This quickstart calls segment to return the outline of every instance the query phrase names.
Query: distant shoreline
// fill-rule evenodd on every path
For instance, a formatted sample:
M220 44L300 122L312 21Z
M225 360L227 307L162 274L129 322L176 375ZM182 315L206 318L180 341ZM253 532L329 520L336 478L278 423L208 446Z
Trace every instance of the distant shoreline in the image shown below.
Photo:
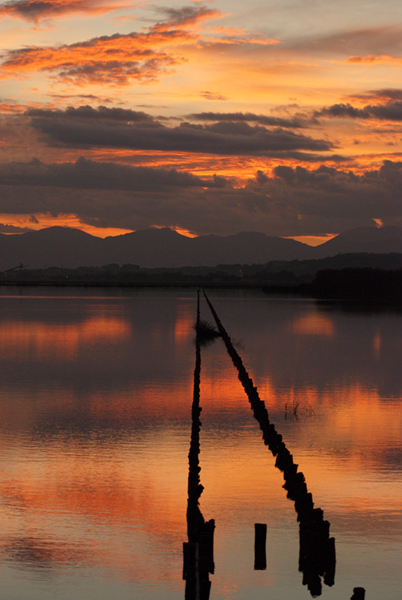
M131 283L117 282L91 282L73 281L69 282L37 281L17 281L0 281L0 287L82 287L87 288L91 287L98 288L102 287L107 288L150 288L154 287L161 288L191 288L196 289L201 287L210 288L233 289L262 289L261 283L252 284L248 283L242 284L238 283L228 284L214 283L212 282L207 284L203 283L173 283L155 282L143 283L129 282ZM298 293L293 291L289 287L275 288L284 291L284 293Z
M269 295L280 295L295 296L324 301L346 302L355 304L374 305L402 306L402 269L390 270L371 268L345 268L343 269L325 269L318 271L312 281L299 283L295 285L265 285L258 276L254 282L247 278L228 281L219 280L211 274L207 276L184 278L178 274L171 272L164 276L155 273L148 281L140 280L123 281L119 279L87 280L75 278L72 274L56 279L35 279L29 271L19 273L18 277L0 280L0 286L6 287L75 288L135 289L144 288L176 288L237 289L259 289Z
M266 264L220 265L216 267L195 267L152 269L142 268L136 265L120 265L113 263L100 268L84 267L73 269L58 267L50 267L46 269L28 269L22 265L0 273L0 286L78 288L106 288L110 289L127 288L198 288L221 289L260 289L267 294L306 297L324 300L341 300L365 303L402 304L402 254L377 255L363 254L350 254L317 261L274 261Z

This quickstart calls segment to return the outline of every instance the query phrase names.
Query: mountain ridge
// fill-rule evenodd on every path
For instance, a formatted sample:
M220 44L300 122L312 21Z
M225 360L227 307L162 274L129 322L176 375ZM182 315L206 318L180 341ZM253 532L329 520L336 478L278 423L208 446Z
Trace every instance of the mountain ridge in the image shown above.
M54 266L70 268L87 267L98 267L108 264L136 264L143 268L176 268L188 266L216 266L220 264L262 264L276 260L288 261L324 258L338 254L360 252L379 253L402 252L402 227L391 226L359 228L342 233L321 245L314 247L292 239L268 236L260 232L242 232L228 236L208 235L190 238L168 228L152 228L102 239L77 229L55 226L35 231L10 235L0 234L0 272L22 264L34 269Z

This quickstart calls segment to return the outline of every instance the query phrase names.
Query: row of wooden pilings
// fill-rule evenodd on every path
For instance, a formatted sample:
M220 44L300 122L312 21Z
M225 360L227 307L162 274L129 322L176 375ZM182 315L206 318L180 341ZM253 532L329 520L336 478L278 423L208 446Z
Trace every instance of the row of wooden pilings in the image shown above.
M321 595L322 589L321 577L326 585L332 586L334 582L336 558L335 551L335 539L329 535L330 523L324 519L323 511L319 508L315 508L312 496L308 491L303 473L298 471L298 465L294 463L292 455L287 448L281 436L270 422L265 404L259 397L258 392L246 370L240 357L233 345L214 308L204 292L205 298L230 356L238 372L238 376L247 394L253 413L261 428L264 442L276 458L276 467L282 471L285 482L283 487L287 490L287 497L294 501L299 525L300 546L299 561L299 569L303 574L303 584L307 586L313 597Z
M198 293L197 310L196 337L196 356L194 374L192 413L192 424L189 456L188 494L187 511L187 529L188 541L183 543L183 578L186 582L185 591L185 600L209 600L211 584L209 574L214 572L213 543L215 524L213 519L206 522L199 507L199 499L202 493L203 489L200 479L200 465L199 467L201 415L200 397L201 351L197 331L200 319L199 298Z

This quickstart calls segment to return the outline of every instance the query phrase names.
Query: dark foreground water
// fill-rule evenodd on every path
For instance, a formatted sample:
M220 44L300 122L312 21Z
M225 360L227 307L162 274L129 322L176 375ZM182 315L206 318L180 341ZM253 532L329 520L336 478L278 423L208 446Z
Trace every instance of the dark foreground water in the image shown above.
M195 354L193 323L196 315L196 290L36 290L0 289L0 600L184 600L182 547L187 538L187 485ZM322 598L349 600L356 585L366 588L366 600L400 600L402 587L402 368L402 316L394 311L362 312L327 303L317 307L315 301L264 296L258 291L211 291L209 296L268 409L270 418L302 471L316 506L322 508L336 542L337 561L334 587L323 585ZM221 340L201 350L201 387L200 476L204 489L199 504L205 519L215 519L214 572L210 600L306 599L311 597L299 569L299 527L293 502L286 497L283 478L263 440L236 372ZM267 569L254 571L254 526L255 522L267 523ZM212 320L204 303L201 316Z

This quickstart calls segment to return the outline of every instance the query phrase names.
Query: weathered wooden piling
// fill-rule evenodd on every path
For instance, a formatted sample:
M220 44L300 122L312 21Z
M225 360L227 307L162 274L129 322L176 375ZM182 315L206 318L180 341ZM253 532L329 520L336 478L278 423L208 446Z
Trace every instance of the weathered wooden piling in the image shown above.
M288 450L280 435L269 421L268 412L244 366L241 358L237 352L210 301L204 291L204 296L214 318L218 330L225 344L228 353L238 371L238 376L248 397L255 419L259 422L264 442L276 458L275 466L282 471L285 482L283 487L287 490L287 496L294 501L299 525L299 542L300 546L299 561L299 569L303 574L303 584L307 585L312 596L321 596L322 588L321 577L325 584L330 586L334 584L336 558L335 551L335 539L329 537L330 523L323 518L323 510L314 507L312 496L308 491L303 473L297 471L298 467L293 461L293 456Z
M200 397L201 353L198 332L198 326L200 318L199 293L198 291L197 302L196 345L196 356L194 374L193 399L191 413L192 417L191 436L189 454L188 494L187 509L187 528L188 542L183 543L183 578L186 582L185 591L185 600L209 600L211 584L209 580L209 574L214 572L213 545L213 539L215 524L213 518L206 523L199 507L199 499L203 491L203 487L200 481L200 473L201 469L199 464L200 444L201 415Z
M254 570L265 570L267 565L266 560L266 548L267 526L266 524L257 523L254 525L255 531L254 554Z
M365 598L365 589L361 587L357 587L353 589L353 595L351 598L351 600L364 600Z

